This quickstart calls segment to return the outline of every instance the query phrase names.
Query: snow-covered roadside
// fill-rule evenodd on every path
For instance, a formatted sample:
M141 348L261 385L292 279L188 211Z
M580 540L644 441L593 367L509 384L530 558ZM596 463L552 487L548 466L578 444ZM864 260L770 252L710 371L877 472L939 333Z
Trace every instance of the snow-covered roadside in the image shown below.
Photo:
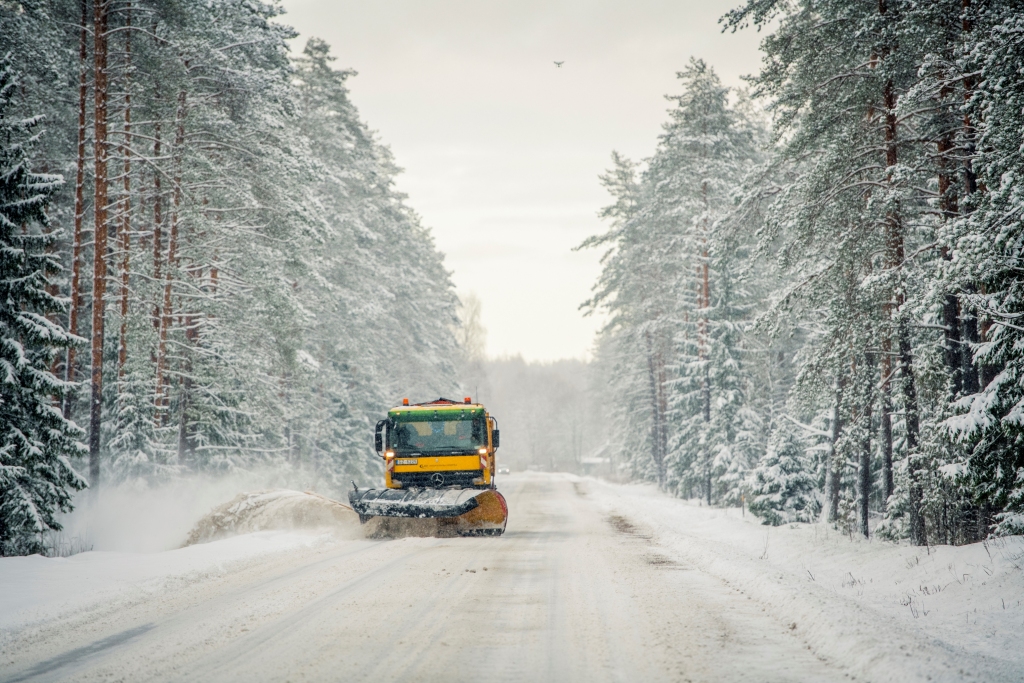
M1019 645L1024 635L1024 537L1013 537L970 546L921 548L844 536L823 525L764 526L748 513L744 518L739 509L710 508L668 497L652 486L611 484L587 478L587 489L607 515L621 515L651 534L663 549L716 576L760 602L767 611L792 628L815 652L842 665L854 676L874 681L1024 681L1024 652Z
M0 558L0 634L102 602L158 592L179 583L188 583L234 571L238 568L279 553L292 552L334 542L334 535L323 531L262 531L213 542L160 552L144 553L110 552L85 552L65 558L50 558L38 556Z

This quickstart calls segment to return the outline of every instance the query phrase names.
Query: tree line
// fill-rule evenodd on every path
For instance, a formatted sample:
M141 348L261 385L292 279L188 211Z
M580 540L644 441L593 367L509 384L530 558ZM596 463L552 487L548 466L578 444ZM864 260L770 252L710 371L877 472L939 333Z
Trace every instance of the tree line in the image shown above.
M0 4L0 306L0 554L38 552L45 531L59 528L58 513L71 508L73 491L128 480L151 482L196 471L211 472L283 464L302 470L321 488L340 491L350 480L376 479L378 465L367 444L373 418L400 394L444 395L453 392L457 298L432 238L394 186L395 160L352 105L346 83L356 72L333 68L328 44L312 38L298 57L288 53L293 30L277 21L278 5L246 0L21 0Z
M1024 308L1021 261L1024 244L1024 76L1024 4L1010 0L750 1L722 17L723 30L764 29L762 68L741 91L726 89L709 64L694 59L679 75L681 85L653 156L640 163L613 154L613 166L601 179L615 201L602 212L610 228L580 246L604 249L603 271L586 308L607 310L610 321L598 339L597 367L622 408L610 415L613 452L628 472L710 505L747 505L771 524L824 518L852 532L908 539L916 544L973 542L994 534L1024 533Z

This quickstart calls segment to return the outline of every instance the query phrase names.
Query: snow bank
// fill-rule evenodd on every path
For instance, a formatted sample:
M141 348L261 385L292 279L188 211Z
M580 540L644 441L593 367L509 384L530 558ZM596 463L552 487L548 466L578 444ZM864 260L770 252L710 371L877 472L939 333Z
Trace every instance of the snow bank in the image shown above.
M112 489L78 522L88 521L87 530L96 537L131 548L146 546L147 535L154 534L157 540L147 545L160 547L172 540L177 549L152 552L90 551L64 558L48 558L40 556L0 558L0 641L5 630L19 628L103 602L151 594L213 576L227 574L276 554L332 544L339 539L363 538L358 518L347 506L313 493L282 489L244 493L210 511L192 526L191 533L181 529L182 523L194 523L196 499L183 498L176 504L165 498L161 489L141 510L138 520L130 521L131 513L121 507L139 495ZM144 522L154 518L154 510L170 515L170 519L157 518L154 530L147 529ZM119 520L114 512L118 510L129 519Z
M1024 636L1024 537L1010 537L962 547L915 547L846 536L822 524L793 524L781 527L764 526L748 512L744 518L740 510L699 507L697 503L672 498L650 486L609 484L588 478L587 487L608 516L621 515L651 534L664 553L676 556L720 578L762 604L766 610L795 631L815 652L846 667L852 675L874 681L1024 681L1024 651L1018 646Z
M348 506L314 493L280 489L242 493L229 502L214 509L196 523L185 541L186 546L235 535L267 530L308 529L325 528L345 538L362 538L358 515Z
M154 552L180 547L195 524L213 508L230 500L241 492L285 488L302 490L310 487L308 483L296 480L293 473L267 469L233 473L221 476L198 475L177 479L153 486L140 481L101 487L98 496L91 490L85 490L75 496L75 511L60 518L64 528L60 539L71 546L101 551Z
M175 582L191 583L204 577L229 573L252 559L332 542L332 535L308 532L266 531L204 544L157 553L87 552L64 558L50 558L38 556L0 558L0 640L5 630L19 628L101 602L159 592Z

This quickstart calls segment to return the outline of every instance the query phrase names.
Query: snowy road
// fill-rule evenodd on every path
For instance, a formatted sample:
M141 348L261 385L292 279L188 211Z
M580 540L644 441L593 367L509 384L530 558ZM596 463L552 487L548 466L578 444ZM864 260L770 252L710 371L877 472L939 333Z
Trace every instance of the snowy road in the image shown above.
M753 601L705 573L660 553L629 519L608 513L587 493L588 484L563 477L526 476L505 478L502 484L511 512L507 533L501 538L364 540L315 543L234 564L231 570L193 574L189 579L119 592L115 597L4 634L0 649L0 681L511 681L835 681L844 675L814 656L798 636L770 617Z

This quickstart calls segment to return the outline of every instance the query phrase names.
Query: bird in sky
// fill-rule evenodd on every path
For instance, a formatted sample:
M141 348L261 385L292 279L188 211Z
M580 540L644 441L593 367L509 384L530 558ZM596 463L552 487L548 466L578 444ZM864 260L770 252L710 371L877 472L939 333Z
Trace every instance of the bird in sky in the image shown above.
M554 61L554 63L557 68L561 68L564 63L564 61Z

